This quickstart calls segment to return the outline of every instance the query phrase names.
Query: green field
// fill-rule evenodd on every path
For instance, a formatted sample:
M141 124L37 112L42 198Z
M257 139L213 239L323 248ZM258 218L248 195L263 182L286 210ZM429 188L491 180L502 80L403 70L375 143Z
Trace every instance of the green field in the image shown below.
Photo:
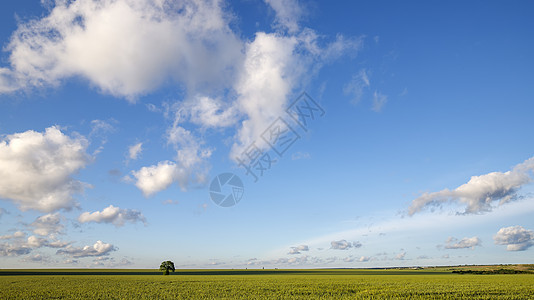
M72 270L0 270L0 299L201 299L232 299L236 298L253 299L352 299L356 298L369 299L394 298L427 299L534 299L534 274L503 274L481 275L452 273L452 268L431 268L420 270L319 269L311 270L181 270L164 277L159 271L149 270L92 270L88 269Z

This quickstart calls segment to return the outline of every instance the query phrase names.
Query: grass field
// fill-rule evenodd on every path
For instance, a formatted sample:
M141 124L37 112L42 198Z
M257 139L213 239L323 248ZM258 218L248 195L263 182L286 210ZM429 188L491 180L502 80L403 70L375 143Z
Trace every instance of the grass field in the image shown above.
M252 299L352 299L357 298L368 299L395 298L428 299L534 299L534 274L501 274L489 275L455 274L451 268L431 268L420 270L321 269L317 270L181 270L164 277L159 271L147 270L93 270L89 269L71 270L0 270L0 299L222 299L233 299L237 298Z

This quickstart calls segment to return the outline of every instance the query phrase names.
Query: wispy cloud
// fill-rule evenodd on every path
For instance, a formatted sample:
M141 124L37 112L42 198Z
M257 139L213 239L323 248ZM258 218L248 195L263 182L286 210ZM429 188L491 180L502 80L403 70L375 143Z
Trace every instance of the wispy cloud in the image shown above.
M397 260L404 260L406 256L406 252L404 251L400 253L399 253L396 255L395 255L394 259Z
M91 257L96 257L108 255L113 251L116 251L116 247L111 244L105 243L99 240L94 245L90 246L85 246L81 248L69 246L64 249L57 250L57 254L61 254L70 256L74 258Z
M266 3L275 11L276 15L275 27L280 29L290 31L288 32L292 33L298 32L299 28L299 22L303 12L297 0L265 0Z
M130 146L128 149L128 158L131 160L137 160L142 152L143 148L142 149L143 143L141 142L135 144Z
M463 239L459 240L458 239L453 237L449 237L446 241L444 247L446 249L462 249L469 248L473 249L477 246L481 246L481 241L477 236L469 238L465 237Z
M291 247L290 252L289 250L288 254L301 254L301 252L305 252L309 251L309 247L306 245L300 245L296 247Z
M387 95L385 95L377 91L375 91L373 95L373 97L372 110L376 112L381 112L386 103L387 103L388 99Z
M365 69L361 69L357 74L353 75L351 81L344 85L343 90L344 94L352 97L351 102L354 104L360 102L365 92L370 86L370 82L369 77Z
M297 153L293 153L291 157L292 160L311 159L311 155L307 152L295 152Z

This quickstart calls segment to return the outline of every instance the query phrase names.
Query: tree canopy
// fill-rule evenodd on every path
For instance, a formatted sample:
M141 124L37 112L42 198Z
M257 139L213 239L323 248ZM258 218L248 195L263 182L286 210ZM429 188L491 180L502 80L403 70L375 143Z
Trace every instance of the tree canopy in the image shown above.
M160 270L163 271L164 271L164 275L169 275L169 271L172 270L174 273L175 271L175 267L173 262L171 261L163 261L160 266Z

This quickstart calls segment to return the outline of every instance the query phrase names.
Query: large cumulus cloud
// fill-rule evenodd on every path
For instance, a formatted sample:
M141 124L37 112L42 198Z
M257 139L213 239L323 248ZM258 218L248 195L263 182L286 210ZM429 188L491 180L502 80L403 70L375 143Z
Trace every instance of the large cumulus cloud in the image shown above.
M47 128L44 132L29 131L8 135L0 141L0 192L0 197L10 200L16 204L23 210L33 209L45 212L50 212L60 209L69 209L76 205L73 195L82 192L86 184L74 179L74 175L91 161L92 157L86 153L88 142L83 136L66 136L57 126Z

